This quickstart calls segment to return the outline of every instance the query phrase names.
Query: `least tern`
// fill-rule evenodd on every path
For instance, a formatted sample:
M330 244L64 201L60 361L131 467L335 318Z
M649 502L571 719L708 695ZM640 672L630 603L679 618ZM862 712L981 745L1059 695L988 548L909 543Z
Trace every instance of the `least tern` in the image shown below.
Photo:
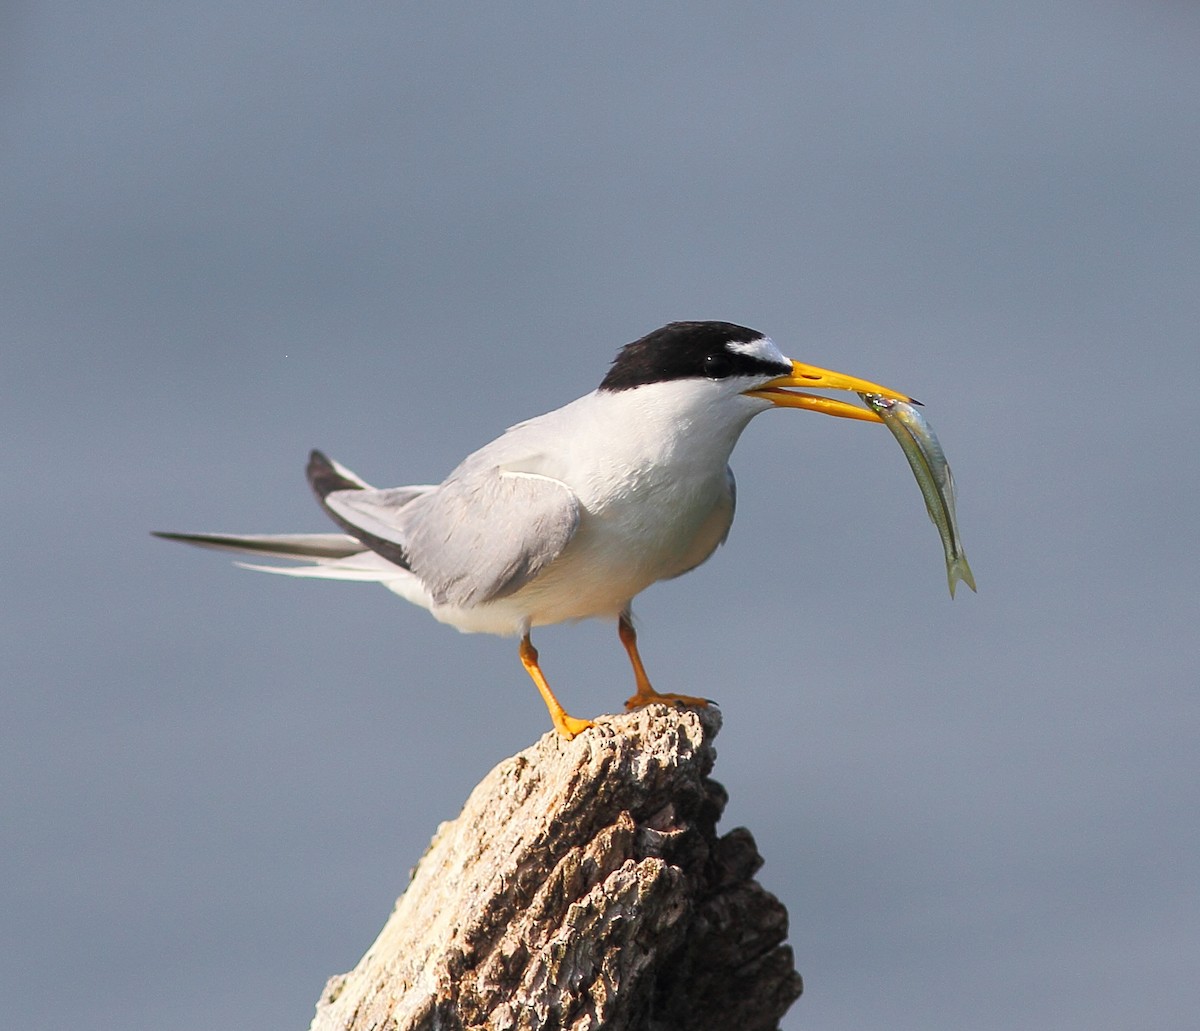
M533 627L592 617L614 619L633 668L636 693L624 703L628 709L656 702L706 706L706 699L654 691L641 661L631 613L632 599L651 584L687 573L707 560L729 533L735 509L735 480L727 461L751 418L775 407L804 409L864 421L881 422L875 411L795 388L845 390L910 402L908 396L868 381L793 361L762 333L724 321L673 322L623 347L597 389L563 407L516 425L465 459L441 484L377 489L318 451L311 452L307 477L323 508L345 534L252 535L157 533L164 538L247 554L306 561L305 566L246 566L285 575L379 583L461 631L520 637L519 658L541 694L557 732L568 740L593 723L568 715L547 684L530 636Z

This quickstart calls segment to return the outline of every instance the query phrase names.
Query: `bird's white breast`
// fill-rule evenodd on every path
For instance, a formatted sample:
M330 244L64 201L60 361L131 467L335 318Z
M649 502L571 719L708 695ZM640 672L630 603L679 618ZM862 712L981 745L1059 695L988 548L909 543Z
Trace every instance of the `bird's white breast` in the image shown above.
M727 470L730 453L747 421L763 407L706 381L691 380L657 384L619 392L596 392L555 411L514 427L505 437L500 469L512 475L548 476L567 485L580 501L581 517L577 533L565 550L538 578L514 594L479 607L487 612L444 614L458 627L495 631L493 621L511 619L528 626L596 616L617 616L637 593L658 580L677 576L704 561L726 535L733 515L733 498Z

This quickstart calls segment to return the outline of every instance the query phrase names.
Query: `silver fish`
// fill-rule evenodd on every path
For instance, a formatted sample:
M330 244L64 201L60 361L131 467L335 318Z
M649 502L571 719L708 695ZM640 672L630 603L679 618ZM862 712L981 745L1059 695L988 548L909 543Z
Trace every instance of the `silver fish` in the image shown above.
M976 592L976 585L963 548L956 521L954 484L952 474L941 446L933 430L918 408L906 402L885 398L879 395L859 393L865 404L879 416L901 445L922 492L929 517L937 528L943 544L950 594L954 598L956 582L960 580Z

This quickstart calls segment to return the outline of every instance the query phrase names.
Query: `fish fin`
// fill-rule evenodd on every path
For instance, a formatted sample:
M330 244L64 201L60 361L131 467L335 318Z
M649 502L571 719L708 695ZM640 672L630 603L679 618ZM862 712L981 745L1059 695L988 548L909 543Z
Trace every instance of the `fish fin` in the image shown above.
M974 577L964 553L947 563L947 571L950 594L953 600L955 595L956 583L960 580L966 584L973 592L978 593Z

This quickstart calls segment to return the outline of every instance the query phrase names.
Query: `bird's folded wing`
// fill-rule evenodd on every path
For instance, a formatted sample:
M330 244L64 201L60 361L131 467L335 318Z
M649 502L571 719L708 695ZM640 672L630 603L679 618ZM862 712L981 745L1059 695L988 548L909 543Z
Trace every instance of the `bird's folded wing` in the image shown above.
M329 494L325 503L345 520L372 536L394 543L403 553L406 567L420 579L437 604L468 608L512 593L525 585L561 553L577 530L580 512L577 496L562 482L549 477L497 469L473 471L473 475L451 480L417 497L395 498L390 491L348 490Z
M356 538L342 534L265 534L243 535L219 533L194 534L154 531L154 535L165 539L178 541L201 547L279 558L312 560L318 563L327 563L362 553L365 546Z
M437 488L423 486L382 489L355 489L334 491L324 496L321 501L334 515L349 524L347 528L366 544L373 547L370 538L377 538L406 551L406 539L404 533L406 507L415 499ZM408 568L406 557L401 564Z

